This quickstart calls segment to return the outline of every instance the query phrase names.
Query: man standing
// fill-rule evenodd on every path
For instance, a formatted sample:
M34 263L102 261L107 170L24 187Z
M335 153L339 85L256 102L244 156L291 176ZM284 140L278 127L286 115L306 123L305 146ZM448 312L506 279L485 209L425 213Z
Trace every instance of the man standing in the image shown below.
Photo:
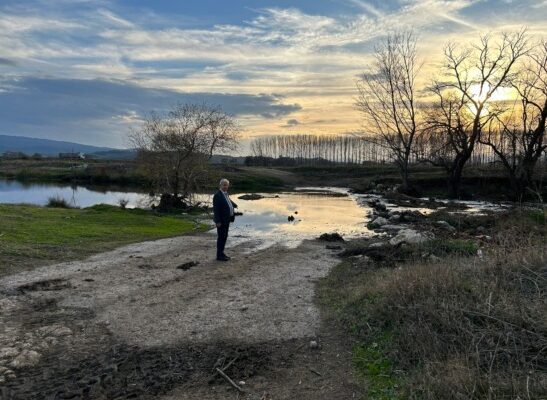
M227 261L231 258L224 254L224 250L227 239L230 222L234 222L235 216L234 208L237 208L237 204L231 201L228 194L228 190L230 184L228 180L224 178L220 180L219 187L219 191L217 191L213 197L213 201L214 221L216 225L218 234L217 243L217 250L216 259L220 261Z

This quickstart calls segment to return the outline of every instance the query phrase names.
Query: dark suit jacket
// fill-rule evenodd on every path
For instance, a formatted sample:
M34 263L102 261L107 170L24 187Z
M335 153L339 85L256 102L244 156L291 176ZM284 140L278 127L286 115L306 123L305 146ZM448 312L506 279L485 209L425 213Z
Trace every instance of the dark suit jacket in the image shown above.
M227 224L234 221L234 217L230 215L230 208L227 202L223 193L219 189L213 197L213 201L214 221L216 223ZM237 204L230 200L232 203L234 209L237 208Z

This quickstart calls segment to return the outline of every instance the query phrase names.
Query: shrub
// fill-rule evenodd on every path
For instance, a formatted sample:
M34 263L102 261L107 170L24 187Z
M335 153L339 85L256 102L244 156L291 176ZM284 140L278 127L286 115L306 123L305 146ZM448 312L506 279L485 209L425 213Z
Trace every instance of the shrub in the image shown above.
M125 209L129 202L129 200L125 198L120 198L118 201L120 208Z
M59 196L48 197L48 203L47 201L46 207L57 208L73 208L65 199Z

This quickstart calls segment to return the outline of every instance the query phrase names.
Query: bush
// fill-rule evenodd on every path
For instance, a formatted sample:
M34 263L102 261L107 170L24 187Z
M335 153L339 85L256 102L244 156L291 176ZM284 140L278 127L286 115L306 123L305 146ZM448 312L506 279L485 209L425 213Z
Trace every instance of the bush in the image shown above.
M47 201L46 207L57 208L75 208L69 204L65 199L59 196L48 197L48 203Z
M125 209L129 202L129 200L125 198L120 198L118 201L120 208Z

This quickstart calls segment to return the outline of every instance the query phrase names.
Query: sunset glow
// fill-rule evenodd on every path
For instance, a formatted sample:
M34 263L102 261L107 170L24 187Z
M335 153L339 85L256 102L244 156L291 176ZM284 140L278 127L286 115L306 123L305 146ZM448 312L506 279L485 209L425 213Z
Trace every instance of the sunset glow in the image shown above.
M420 59L424 61L421 80L425 85L438 74L444 45L450 41L469 44L482 33L497 33L527 26L532 39L546 34L547 8L532 0L518 2L459 0L455 1L419 0L378 2L361 0L297 1L263 1L258 4L249 0L186 2L159 1L155 2L92 0L74 2L63 0L21 2L8 0L0 4L0 28L3 33L0 43L0 133L80 142L111 147L127 147L126 135L151 111L161 111L178 102L205 102L218 105L238 118L243 128L243 150L254 136L277 134L341 134L363 130L361 117L355 107L355 81L371 62L375 45L391 30L413 30L417 34ZM509 88L499 88L489 102L511 99L513 94ZM472 92L480 99L484 95L477 86Z

